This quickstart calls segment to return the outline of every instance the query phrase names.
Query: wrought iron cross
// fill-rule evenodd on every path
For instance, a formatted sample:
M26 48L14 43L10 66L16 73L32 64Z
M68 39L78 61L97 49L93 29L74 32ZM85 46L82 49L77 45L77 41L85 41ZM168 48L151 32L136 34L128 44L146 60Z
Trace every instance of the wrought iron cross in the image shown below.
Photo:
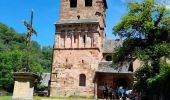
M33 16L34 12L32 9L31 13L31 17L29 25L25 20L22 20L22 22L26 27L28 31L27 33L26 42L27 53L26 56L27 54L26 60L26 64L24 68L25 73L26 72L29 72L30 71L29 60L29 55L30 45L32 33L34 33L37 37L37 32L34 30L33 25Z

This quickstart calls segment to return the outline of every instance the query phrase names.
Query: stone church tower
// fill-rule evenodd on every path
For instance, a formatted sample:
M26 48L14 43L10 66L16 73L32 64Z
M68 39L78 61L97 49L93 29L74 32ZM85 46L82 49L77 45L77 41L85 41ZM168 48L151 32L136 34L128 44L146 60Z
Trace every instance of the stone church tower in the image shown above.
M50 96L82 96L91 97L95 95L95 86L94 82L96 69L98 68L98 65L102 58L102 49L103 43L105 39L105 19L106 15L105 13L107 6L106 0L60 0L60 16L59 20L55 25L55 43L53 53L53 59L51 76L50 87Z

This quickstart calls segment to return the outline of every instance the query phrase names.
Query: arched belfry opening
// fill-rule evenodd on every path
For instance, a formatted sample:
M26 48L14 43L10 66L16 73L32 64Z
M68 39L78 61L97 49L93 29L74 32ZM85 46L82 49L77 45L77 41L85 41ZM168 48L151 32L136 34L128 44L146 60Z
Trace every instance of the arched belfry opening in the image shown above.
M73 8L77 7L77 0L70 0L70 7Z
M91 7L92 5L92 0L85 0L85 6L87 7Z

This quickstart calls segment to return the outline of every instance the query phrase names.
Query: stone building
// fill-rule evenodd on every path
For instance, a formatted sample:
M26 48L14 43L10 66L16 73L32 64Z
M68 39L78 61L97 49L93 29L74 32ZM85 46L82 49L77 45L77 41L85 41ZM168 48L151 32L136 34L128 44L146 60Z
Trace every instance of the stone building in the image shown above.
M112 53L115 46L121 45L122 41L114 40L106 40L105 28L106 26L106 14L107 4L106 0L60 0L60 14L59 21L55 25L55 43L53 53L53 60L51 73L50 88L50 96L82 96L89 97L102 98L102 92L101 87L106 83L111 86L116 90L118 86L122 85L126 87L132 87L132 83L133 81L132 76L132 72L134 69L133 63L131 64L126 64L119 68L115 67L111 67Z

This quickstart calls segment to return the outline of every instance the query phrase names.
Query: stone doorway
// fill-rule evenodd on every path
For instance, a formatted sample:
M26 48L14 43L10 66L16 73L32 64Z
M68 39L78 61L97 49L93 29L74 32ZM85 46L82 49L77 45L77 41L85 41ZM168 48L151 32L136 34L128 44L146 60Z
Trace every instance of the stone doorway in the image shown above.
M96 77L95 81L96 85L95 93L97 94L95 94L98 99L103 99L103 89L102 91L104 84L108 84L108 86L112 86L115 91L117 91L119 86L123 86L125 88L132 88L133 84L133 78L132 73L103 73L99 72L101 73L96 73Z

